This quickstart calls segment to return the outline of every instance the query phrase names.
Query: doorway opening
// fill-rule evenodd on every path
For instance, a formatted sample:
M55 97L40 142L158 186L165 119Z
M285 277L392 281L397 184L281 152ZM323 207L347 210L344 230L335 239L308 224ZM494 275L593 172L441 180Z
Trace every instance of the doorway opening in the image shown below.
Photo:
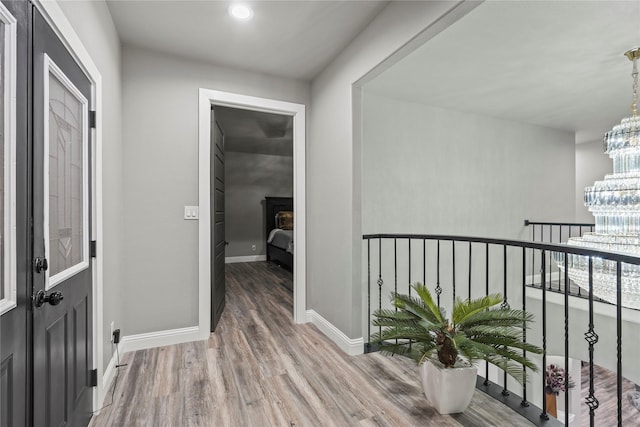
M225 263L264 261L280 261L274 256L269 255L270 243L290 254L293 245L284 245L286 238L293 233L292 224L281 224L288 232L278 234L278 238L270 238L272 218L267 218L267 199L278 198L293 204L293 116L284 114L278 114L215 105L213 109L213 117L220 129L224 141L225 233L226 248ZM290 270L294 269L292 263L284 260L279 264ZM282 206L282 211L293 211L292 206Z
M215 165L211 161L211 106L229 108L289 116L292 121L293 151L292 155L293 167L293 209L295 213L293 223L293 239L295 243L295 255L293 259L293 319L295 323L303 323L307 322L306 307L306 246L305 213L305 105L200 88L199 97L199 205L200 209L199 234L199 332L203 339L209 335L211 324L211 284L213 267L211 260L212 236L215 240L216 231L212 230L211 193L212 189L210 177L215 175Z

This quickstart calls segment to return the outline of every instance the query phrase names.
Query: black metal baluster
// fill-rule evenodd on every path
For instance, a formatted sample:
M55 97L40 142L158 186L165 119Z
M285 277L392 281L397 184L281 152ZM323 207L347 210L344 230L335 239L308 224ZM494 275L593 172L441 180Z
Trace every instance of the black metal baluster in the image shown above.
M408 258L409 256L408 265L408 295L411 296L411 238L409 238L408 241Z
M555 265L556 269L555 267L556 272L558 272L558 284L557 291L561 293L561 282L560 273L559 275L560 270L558 265ZM558 225L559 231L559 240L555 243L559 243L563 240L561 239L562 233L562 225ZM549 259L550 265L550 271L552 274L553 257L550 253L550 261Z
M372 322L371 315L371 268L370 249L371 251L370 243L370 239L367 239L367 281L368 285L367 302L368 324L367 326L368 330L368 339L366 347L366 353L371 352L371 320Z
M552 268L551 259L552 257L550 252L548 258L549 263L549 267L546 271L550 272L550 276L548 282L548 290L552 291L552 284L553 280L552 279ZM549 226L550 231L549 234L549 238L548 243L552 243L552 231L551 233L552 226ZM547 258L546 256L545 259Z
M427 261L426 243L426 239L423 238L423 283L426 287L427 283L426 278L426 272L427 270L426 265Z
M585 401L589 409L590 427L595 427L595 409L599 407L599 402L594 394L594 345L598 342L599 336L594 332L593 315L593 260L590 255L588 263L589 275L589 324L587 333L585 333L585 338L589 345L589 394Z
M617 408L618 426L622 426L622 350L622 289L622 278L621 261L616 261L617 287L617 298L616 302L617 316L617 401Z
M572 230L573 226L571 225L569 225L569 232L568 239L572 237ZM565 286L569 288L570 288L570 280L566 280L566 276L567 277L565 274ZM578 287L578 296L580 296L580 287ZM569 289L569 290L571 294L571 289ZM568 254L565 255L568 256Z
M582 236L583 234L582 229L582 225L580 225L579 228L579 236ZM582 287L578 286L578 295L580 298L581 294L581 288Z
M564 225L561 224L559 227L560 231L559 229L559 238L558 243L562 243L563 239L562 238L562 232Z
M543 238L544 230L544 225L541 225L540 228L540 238L539 242L543 243L544 241L544 236ZM542 265L540 270L544 269L543 268ZM541 281L541 285L543 281L542 282L542 278ZM544 282L545 284L546 282L546 281Z
M564 325L565 329L564 334L564 338L565 370L565 390L564 397L565 401L564 405L565 409L565 419L564 424L568 426L569 424L569 372L570 374L569 367L569 296L567 283L569 278L568 257L569 256L566 252L564 255L564 278L565 282L564 295Z
M468 299L471 300L471 296L472 282L471 283L472 277L472 244L473 243L469 242L469 255L468 260L469 264L468 285Z
M394 295L398 293L398 288L397 290L398 285L397 264L397 240L398 239L394 238ZM398 310L397 306L396 307L394 303L395 311L396 313ZM395 340L396 346L398 343L398 339Z
M522 249L522 308L523 312L526 312L526 249L524 246ZM522 396L521 407L528 407L529 405L527 398L527 390L526 367L523 366L524 378L525 380L522 386ZM526 329L527 331L526 321L523 320L523 342L526 342ZM527 351L523 349L523 358L526 358Z
M408 238L408 290L408 295L411 296L411 238ZM409 351L411 351L412 347L412 341L414 340L409 340Z
M456 268L455 263L456 259L455 254L455 240L452 240L452 298L455 305L456 291Z
M546 256L545 250L541 250L541 280L542 302L542 347L543 351L542 356L542 369L546 371L546 325L547 321L546 316ZM540 418L544 420L548 420L549 416L547 413L547 408L545 394L545 375L542 375L542 388L543 392L542 405L542 411Z
M564 294L564 368L568 373L571 361L570 346L577 344L570 341L569 328L578 325L573 325L569 310L569 296L576 294L569 286L571 282L569 268L571 261L566 251L573 251L588 259L588 286L583 297L588 298L589 308L588 330L584 335L589 346L587 359L589 375L588 395L585 402L588 407L590 425L595 425L595 410L599 408L599 403L595 396L595 346L600 340L595 332L595 314L593 301L598 301L593 293L594 287L594 271L600 268L601 263L613 270L613 263L616 263L617 293L616 309L617 313L617 369L618 425L622 425L622 400L624 396L622 386L623 377L622 364L622 281L623 262L635 263L633 258L617 254L603 254L582 248L572 249L546 242L531 244L520 242L487 238L417 235L400 234L364 235L363 239L367 240L366 273L368 323L367 330L368 341L365 346L365 351L375 351L377 347L370 342L374 333L371 321L374 298L372 291L375 269L372 263L374 258L372 239L378 238L378 275L377 282L379 290L378 310L382 305L382 294L385 289L382 274L382 240L394 239L394 291L399 292L399 280L406 280L410 288L412 281L419 280L420 273L413 274L413 239L423 239L423 279L426 284L427 266L427 255L426 240L437 240L437 291L441 297L442 288L440 282L440 241L451 241L453 288L451 292L461 297L463 291L457 291L455 259L458 243L466 242L468 246L468 273L467 278L468 297L477 296L478 292L473 290L474 283L473 274L473 247L481 244L485 244L485 292L488 296L490 290L497 290L498 273L496 271L496 283L490 283L490 245L503 246L503 292L504 296L501 306L509 304L509 298L514 301L517 283L514 289L509 289L510 281L508 262L516 263L515 259L510 259L508 247L522 247L521 285L522 289L522 308L525 313L528 305L526 298L527 289L531 284L529 278L529 257L538 260L536 252L540 251L540 261L535 262L536 275L540 276L540 286L542 294L542 327L541 331L543 352L541 365L545 368L549 360L547 353L551 348L553 333L547 339L547 328L557 331L558 324L548 324L547 314L551 314L553 309L547 309L549 287L555 293L557 286L550 286L556 271L562 270L563 274L557 277L559 288ZM502 389L487 387L493 383L489 381L489 364L485 361L487 377L483 380L487 390L498 399L502 392L509 394L507 375L503 372L505 385ZM508 405L513 407L519 403L521 408L529 406L528 397L528 385L526 381L521 387L523 397L520 403L512 400ZM536 412L532 415L537 419L550 419L545 399L542 403L542 413ZM564 405L567 410L559 419L567 424L569 420L569 395L565 394ZM406 279L402 278L399 269L403 268L400 264L406 262L398 258L408 254L409 258L405 267L409 271ZM564 224L558 230L560 241L567 233L569 238L573 233L573 229ZM407 254L398 253L403 249L398 247L397 240L407 239ZM556 263L555 252L564 253L564 259ZM527 332L523 321L522 338L527 343ZM549 236L549 231L535 232L537 238L541 233L544 239ZM387 261L384 269L391 268L391 262ZM530 369L524 369L525 376L529 376ZM521 350L521 356L526 357L528 352ZM551 234L554 241L556 236L554 228ZM568 386L568 375L565 379L565 387ZM546 387L544 378L541 387ZM599 256L594 262L592 256ZM389 271L385 269L388 280ZM504 398L503 403L511 400ZM528 250L533 250L530 256ZM540 425L545 423L539 420ZM587 228L585 223L583 230Z
M485 245L485 255L486 253L485 260L485 296L489 296L489 245L487 242ZM487 360L485 363L485 373L486 373L485 377L484 386L489 386L490 385L488 377L489 377L489 363Z
M507 246L503 244L503 301L501 305L501 310L511 310L508 302L507 287L507 281L508 283L507 274ZM509 396L509 392L507 388L507 374L506 369L503 373L503 384L502 396Z
M440 306L440 296L442 292L442 289L440 285L440 240L438 240L437 243L437 284L435 290L437 297L437 304L439 308Z
M381 246L382 238L378 238L379 244L379 276L377 282L377 283L379 290L379 305L378 309L381 310L382 306L382 289L384 281L383 281L381 273L381 265L382 267L381 261L382 253ZM379 329L379 333L381 333L382 328L380 325Z
M532 281L531 285L534 286L535 284L535 250L532 249L532 256L531 273L531 277ZM535 243L535 225L532 226L532 230L531 241Z

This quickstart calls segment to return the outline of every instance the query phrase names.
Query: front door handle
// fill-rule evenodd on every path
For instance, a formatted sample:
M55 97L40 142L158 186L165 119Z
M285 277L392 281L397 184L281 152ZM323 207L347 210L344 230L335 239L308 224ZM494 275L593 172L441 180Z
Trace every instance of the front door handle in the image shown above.
M41 257L37 257L35 260L35 269L36 273L41 273L44 271L48 270L48 262L46 258Z
M41 308L44 304L48 303L53 306L59 305L64 298L63 294L59 291L55 291L47 295L43 290L39 290L34 297L34 304L36 308Z

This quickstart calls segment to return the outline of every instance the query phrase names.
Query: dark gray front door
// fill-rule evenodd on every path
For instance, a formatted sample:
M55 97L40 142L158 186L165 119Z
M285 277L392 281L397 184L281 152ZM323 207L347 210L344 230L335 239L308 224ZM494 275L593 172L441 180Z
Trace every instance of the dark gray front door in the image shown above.
M29 128L29 94L28 89L30 73L29 66L30 48L28 44L31 18L31 9L28 2L2 1L4 17L0 24L0 81L0 207L0 320L0 427L24 426L30 424L29 395L30 376L28 359L30 339L28 328L28 318L30 314L31 276L29 221L29 176L30 170L28 158ZM5 111L15 110L15 119L5 120ZM14 47L16 52L16 63L12 64L10 52ZM15 167L11 167L12 148L14 144L15 156ZM16 30L16 37L12 41L11 30L12 25ZM11 102L12 90L15 90L15 105ZM12 235L12 215L16 235ZM15 74L15 80L7 79L11 74ZM15 211L10 207L15 201ZM10 138L13 131L16 138ZM7 50L7 43L12 45Z
M34 426L86 426L91 418L92 403L91 380L93 339L92 328L92 272L89 252L91 229L90 157L91 135L89 124L89 107L91 100L91 84L79 66L38 12L34 9L33 30L33 165L33 215L34 297L33 326Z
M212 253L211 265L212 269L211 302L211 332L215 330L225 305L225 195L224 178L225 174L224 167L224 135L215 118L215 113L212 107L211 116L211 159L210 167L212 172L210 175L212 196L211 201L212 224L211 231Z

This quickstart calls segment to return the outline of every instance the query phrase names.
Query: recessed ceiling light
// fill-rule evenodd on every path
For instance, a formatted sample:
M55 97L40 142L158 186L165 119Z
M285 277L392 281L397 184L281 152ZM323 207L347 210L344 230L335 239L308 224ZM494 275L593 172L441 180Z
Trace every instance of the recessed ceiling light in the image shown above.
M250 20L253 16L253 10L247 5L239 3L235 3L230 6L228 10L230 15L236 19L242 21L246 21Z

